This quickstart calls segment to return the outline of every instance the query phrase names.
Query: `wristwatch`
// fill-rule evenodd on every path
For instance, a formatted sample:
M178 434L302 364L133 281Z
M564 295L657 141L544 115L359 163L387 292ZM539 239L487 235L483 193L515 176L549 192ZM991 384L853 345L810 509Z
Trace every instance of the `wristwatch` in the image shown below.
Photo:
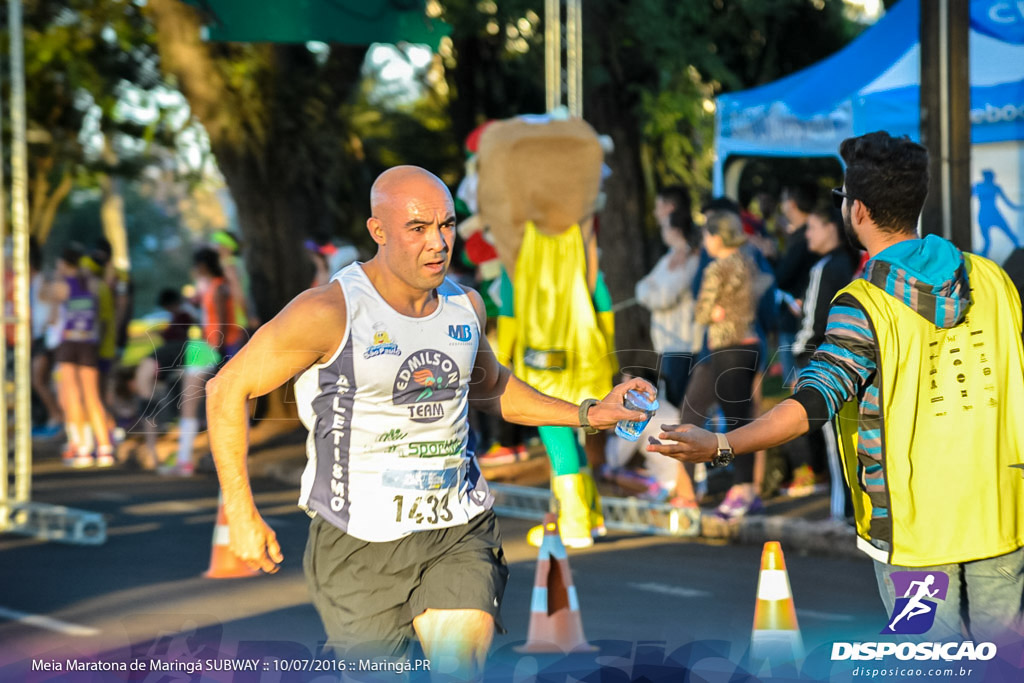
M588 415L589 409L600 402L600 399L588 398L581 402L578 413L579 421L580 425L586 434L596 434L601 431L591 426Z
M735 454L727 439L726 435L722 433L716 433L718 444L718 448L715 455L710 462L710 465L714 467L724 467L728 465L733 461Z

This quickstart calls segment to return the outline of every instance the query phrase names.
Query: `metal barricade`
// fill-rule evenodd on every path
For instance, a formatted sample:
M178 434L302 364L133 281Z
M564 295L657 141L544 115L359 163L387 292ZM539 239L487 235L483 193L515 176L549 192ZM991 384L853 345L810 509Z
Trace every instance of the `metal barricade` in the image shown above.
M59 506L31 502L32 453L30 407L30 344L29 313L30 306L28 253L29 237L27 187L28 183L27 162L24 52L22 24L22 3L18 0L9 0L8 5L9 54L10 58L11 196L12 251L13 311L7 312L6 273L0 263L0 327L12 326L14 331L13 378L8 381L7 339L0 339L0 444L4 445L0 458L0 531L26 534L49 540L80 544L100 544L106 540L106 523L100 515ZM6 246L6 213L0 200L0 249ZM4 198L4 177L0 167L0 199Z
M31 536L40 539L80 545L99 545L106 541L106 522L102 514L48 504L25 502L7 506L8 515L6 531Z
M602 497L602 510L607 529L670 536L692 536L691 523L679 509L664 503L659 503L633 498ZM543 520L545 514L557 509L557 502L549 490L508 484L492 484L487 485L495 498L494 509L496 513L515 518Z

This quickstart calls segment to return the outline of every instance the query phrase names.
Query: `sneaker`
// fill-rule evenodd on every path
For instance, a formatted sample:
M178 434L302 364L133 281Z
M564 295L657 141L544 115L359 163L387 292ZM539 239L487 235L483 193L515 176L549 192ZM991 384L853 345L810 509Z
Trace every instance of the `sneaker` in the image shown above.
M77 454L76 450L69 445L64 450L61 455L62 463L65 466L72 467Z
M31 434L32 438L45 439L50 439L58 437L63 431L63 425L59 424L49 424L33 428Z
M579 549L593 546L595 538L600 537L592 528L590 536L584 537L570 537L561 535L562 544L567 548ZM540 547L543 542L545 534L545 527L543 524L531 528L528 532L527 537L528 544L534 547ZM605 535L608 532L604 530Z
M101 452L96 455L95 460L96 467L110 467L117 463L112 453L106 452Z
M187 462L178 462L176 456L172 459L170 459L161 466L157 467L157 474L162 476L183 477L190 477L194 475L195 471L195 466L191 461Z
M721 519L726 520L739 519L747 515L759 514L764 512L764 506L760 496L755 495L749 500L744 498L741 494L730 491L723 502L718 507L715 514Z
M164 460L157 463L156 470L157 474L162 475L172 475L177 468L177 453L172 453L165 458Z
M70 466L74 468L83 468L92 466L94 462L92 455L79 453L71 458Z
M801 465L795 469L793 473L792 482L782 490L783 494L792 497L803 497L821 492L825 489L824 485L818 483L816 475L813 470L809 465Z
M478 461L481 466L488 465L496 465L513 463L517 461L518 457L515 448L503 446L499 444L495 443L485 453L478 457Z

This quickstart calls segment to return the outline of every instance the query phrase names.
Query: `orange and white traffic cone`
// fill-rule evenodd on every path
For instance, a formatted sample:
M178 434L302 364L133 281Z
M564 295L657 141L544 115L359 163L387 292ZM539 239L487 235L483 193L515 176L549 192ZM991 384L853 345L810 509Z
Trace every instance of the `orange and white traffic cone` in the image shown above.
M242 578L254 576L260 573L251 569L230 550L230 544L229 527L224 508L222 493L219 493L217 517L212 540L212 547L210 565L207 571L203 573L203 577L216 579L227 578Z
M531 612L526 645L515 648L518 653L550 653L593 652L599 649L588 643L583 631L577 594L573 583L566 550L559 534L556 514L548 513L544 521L544 537L540 547L531 604Z
M750 651L751 659L759 663L763 662L775 665L790 663L803 658L804 650L795 610L795 606L780 542L766 542L763 549Z

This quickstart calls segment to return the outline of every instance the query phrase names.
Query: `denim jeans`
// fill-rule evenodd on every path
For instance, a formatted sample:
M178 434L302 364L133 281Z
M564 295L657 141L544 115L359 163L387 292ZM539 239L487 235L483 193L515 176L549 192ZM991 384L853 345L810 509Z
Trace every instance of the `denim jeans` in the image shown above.
M934 625L928 632L919 636L904 636L908 639L939 642L967 638L979 642L1005 643L1024 634L1024 547L1006 554L970 562L924 567L903 567L875 561L875 571L881 597L891 620L896 597L890 574L897 571L941 572L949 576L949 587L946 598L937 602Z

